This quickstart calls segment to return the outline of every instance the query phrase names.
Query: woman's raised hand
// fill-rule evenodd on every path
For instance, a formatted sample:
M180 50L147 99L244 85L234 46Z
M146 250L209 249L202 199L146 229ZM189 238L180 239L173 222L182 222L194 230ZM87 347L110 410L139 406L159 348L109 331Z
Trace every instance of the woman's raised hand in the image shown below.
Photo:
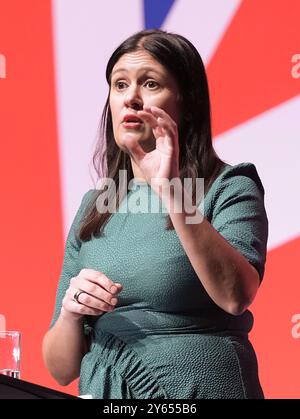
M102 272L91 269L82 269L79 274L71 279L69 287L62 302L62 315L77 319L85 315L99 316L107 312L112 312L118 301L117 295L124 287L119 283L115 283Z
M143 110L137 112L138 117L139 117L151 126L156 142L156 148L152 151L148 153L144 152L140 144L136 141L128 142L128 149L132 157L142 172L148 183L158 181L162 179L171 179L179 177L179 155L178 132L177 124L175 122L165 111L155 106L144 106Z

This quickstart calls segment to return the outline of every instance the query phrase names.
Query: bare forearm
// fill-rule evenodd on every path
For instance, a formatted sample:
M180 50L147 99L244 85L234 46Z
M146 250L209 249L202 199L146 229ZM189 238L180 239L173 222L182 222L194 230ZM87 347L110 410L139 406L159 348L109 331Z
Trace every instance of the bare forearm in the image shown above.
M192 204L184 189L185 197L185 207L180 214L174 211L175 197L171 195L170 199L164 201L177 234L186 253L197 275L207 292L217 305L231 314L237 315L242 313L252 301L256 293L259 283L258 273L251 265L242 254L241 254L224 239L202 215L197 208L194 208L194 214L191 214ZM189 224L186 222L187 218L197 213L202 222L195 224Z
M83 357L89 349L89 344L88 339L84 334L83 320L84 316L100 316L107 312L113 311L118 301L117 294L123 290L122 284L114 282L103 273L92 269L83 268L76 277L72 277L69 282L69 286L66 290L62 302L62 307L60 316L53 327L46 333L43 343L43 354L46 365L53 376L61 385L66 385L79 376L80 372L81 361ZM77 298L80 294L80 300Z
M71 319L62 313L53 327L46 334L43 341L43 355L45 363L51 374L61 385L66 385L79 376L80 370L80 366L82 358L87 351L87 342L83 332L83 324L81 319Z

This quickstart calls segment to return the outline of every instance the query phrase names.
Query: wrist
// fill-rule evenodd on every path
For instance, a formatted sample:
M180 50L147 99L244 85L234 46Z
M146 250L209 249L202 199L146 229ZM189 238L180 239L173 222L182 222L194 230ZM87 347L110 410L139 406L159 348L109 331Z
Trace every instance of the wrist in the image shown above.
M165 205L171 200L180 200L183 195L183 189L181 180L178 176L170 179L168 178L152 178L150 183L151 187L157 194Z
M68 311L63 307L61 309L60 316L62 321L72 322L75 323L79 324L83 323L83 317L85 317L81 314L76 313L72 313Z

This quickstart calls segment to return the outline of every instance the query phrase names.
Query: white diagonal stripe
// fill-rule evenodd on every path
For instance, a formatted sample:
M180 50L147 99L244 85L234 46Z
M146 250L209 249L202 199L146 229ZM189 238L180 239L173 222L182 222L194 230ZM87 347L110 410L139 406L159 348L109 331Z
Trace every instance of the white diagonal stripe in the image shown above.
M138 0L131 0L125 4L119 0L104 1L100 0L53 0L53 20L57 107L58 123L62 197L63 201L65 234L67 233L81 198L87 190L94 187L89 171L96 135L97 128L108 91L105 76L105 69L107 61L113 51L122 41L135 32L142 29L142 2Z
M299 161L300 143L300 95L238 126L215 138L215 148L221 158L225 159L230 165L245 161L254 162L265 188L266 196L266 206L270 227L268 249L273 248L295 238L300 235L300 165Z
M176 32L188 38L195 46L198 50L204 62L207 63L214 52L226 30L231 20L241 3L241 0L176 0L164 22L163 29L169 31Z

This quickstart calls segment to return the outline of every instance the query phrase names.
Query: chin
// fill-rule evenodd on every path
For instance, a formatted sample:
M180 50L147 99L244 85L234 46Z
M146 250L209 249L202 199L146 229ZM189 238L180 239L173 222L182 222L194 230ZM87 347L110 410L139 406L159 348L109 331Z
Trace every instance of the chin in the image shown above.
M136 133L131 133L126 135L127 138L123 138L119 140L116 141L117 144L119 148L123 151L127 152L128 148L128 144L132 143L133 141L138 143L142 148L145 152L149 152L155 149L155 140L151 139L151 140L147 139L143 139Z

